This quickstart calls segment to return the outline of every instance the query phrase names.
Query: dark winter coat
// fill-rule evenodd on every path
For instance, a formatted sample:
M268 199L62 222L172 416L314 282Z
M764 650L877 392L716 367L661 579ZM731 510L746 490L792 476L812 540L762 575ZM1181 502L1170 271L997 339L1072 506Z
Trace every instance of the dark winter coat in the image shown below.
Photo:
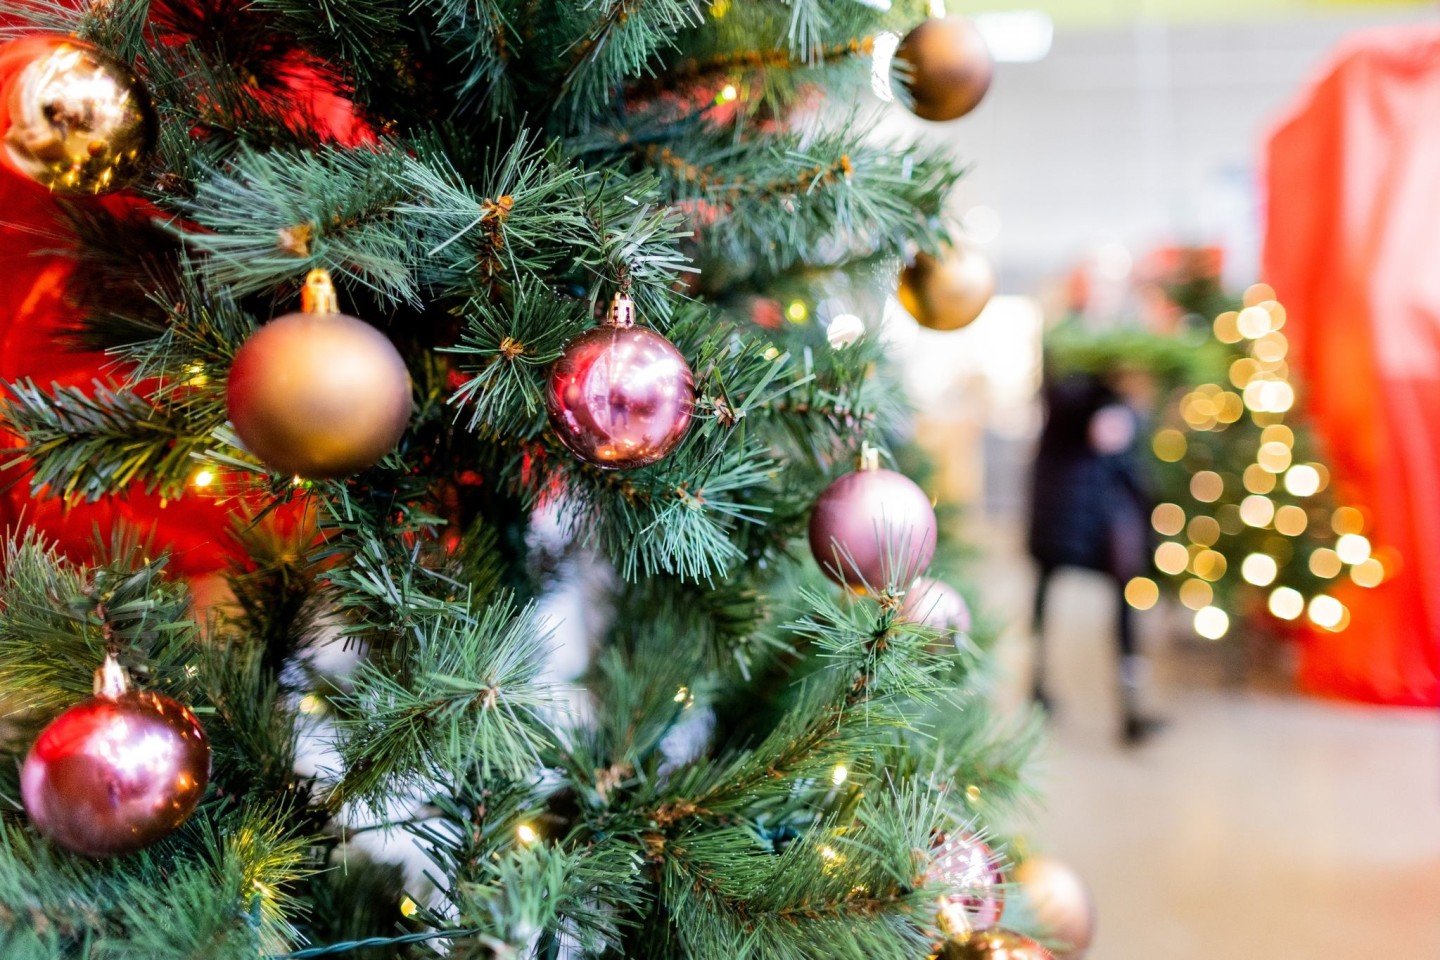
M1141 418L1112 390L1089 374L1059 377L1047 376L1042 392L1047 412L1034 464L1028 550L1043 568L1071 566L1106 572L1123 579L1142 574L1149 568L1149 498L1145 491L1141 445L1144 441ZM1135 418L1134 437L1125 449L1109 454L1097 452L1092 445L1091 426L1096 414L1105 408L1120 406Z

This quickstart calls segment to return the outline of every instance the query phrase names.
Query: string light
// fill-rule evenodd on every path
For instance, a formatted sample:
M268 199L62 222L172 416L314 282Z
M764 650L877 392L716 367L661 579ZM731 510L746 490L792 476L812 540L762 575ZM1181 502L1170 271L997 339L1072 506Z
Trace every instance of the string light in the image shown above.
M1281 507L1276 511L1274 519L1274 527L1281 534L1291 537L1297 537L1303 534L1308 526L1308 516L1302 507L1294 505L1286 505Z
M1292 452L1290 446L1279 441L1271 441L1261 444L1256 457L1257 462L1262 468L1271 473L1278 474L1285 472L1292 462Z
M1186 520L1183 508L1173 503L1161 503L1155 507L1152 513L1152 527L1160 534L1166 536L1176 536L1185 528Z
M1203 502L1214 502L1220 499L1224 492L1224 480L1217 472L1205 470L1196 473L1191 477L1190 488L1192 496L1197 500Z
M1241 310L1236 319L1236 326L1241 336L1247 339L1255 340L1268 334L1271 330L1272 320L1270 312L1259 306L1252 306Z
M418 904L409 896L405 896L400 903L399 909L402 916L408 919L412 917L418 912L419 908Z
M848 778L848 768L843 764L837 764L832 772L831 778L833 785L838 786L846 782Z
M1310 571L1316 576L1327 579L1333 578L1339 575L1343 568L1343 563L1339 556L1334 550L1322 547L1314 551L1310 556L1308 563Z
M1359 586L1366 588L1372 588L1381 584L1385 576L1385 568L1379 559L1372 557L1354 566L1350 572L1351 579Z
M1214 592L1210 584L1203 580L1191 578L1185 581L1179 589L1179 599L1184 606L1192 610L1198 611L1213 604Z
M517 828L517 837L520 843L527 845L535 843L538 839L538 835L535 829L529 824L522 823Z
M1291 467L1285 474L1284 479L1285 489L1294 496L1303 497L1312 496L1320 490L1320 474L1313 466L1306 464L1299 464Z
M1268 526L1272 521L1275 515L1275 506L1269 498L1258 494L1254 494L1244 498L1240 505L1240 515L1243 522L1250 526L1260 528Z
M1135 577L1127 582L1124 593L1125 601L1133 608L1140 610L1148 610L1155 606L1159 598L1159 588L1155 581L1147 577Z
M1243 339L1238 326L1238 313L1234 311L1226 311L1215 318L1213 329L1216 337L1221 343L1234 344Z
M1347 533L1339 537L1334 550L1345 564L1359 564L1369 559L1371 552L1371 545L1368 539L1362 535L1355 533Z
M1339 628L1345 617L1346 609L1338 599L1324 594L1319 594L1310 601L1308 614L1311 621L1320 627L1333 630Z
M1241 576L1246 582L1259 587L1269 586L1275 579L1278 574L1278 565L1273 557L1260 553L1251 553L1242 561L1241 570Z
M809 315L809 309L803 301L797 299L793 301L787 306L786 313L787 318L793 323L800 324L804 323L807 319Z
M1183 572L1189 564L1189 553L1183 545L1173 541L1167 541L1158 546L1155 553L1155 564L1158 569L1165 573L1172 575L1177 575Z
M1357 508L1349 506L1344 506L1334 511L1331 521L1331 526L1336 535L1359 534L1364 532L1366 521L1363 512Z
M737 99L738 95L737 89L733 83L727 83L722 88L716 97L717 104L724 104L732 102Z
M1229 616L1224 610L1214 606L1206 606L1196 612L1194 619L1194 628L1197 634L1204 638L1212 640L1218 640L1225 636L1229 629Z
M1223 554L1213 549L1205 549L1197 553L1191 562L1191 568L1195 574L1205 580L1212 581L1217 581L1224 577L1228 566L1228 562Z
M194 474L192 481L193 486L199 489L203 489L212 485L215 479L215 473L210 469L206 468L202 468Z
M1268 608L1271 613L1278 618L1286 620L1295 620L1301 615L1305 608L1305 602L1302 594L1291 587L1277 587L1270 595L1268 602Z
M1266 470L1258 464L1252 464L1246 467L1242 477L1243 486L1248 491L1255 494L1267 494L1273 491L1277 482L1276 475Z

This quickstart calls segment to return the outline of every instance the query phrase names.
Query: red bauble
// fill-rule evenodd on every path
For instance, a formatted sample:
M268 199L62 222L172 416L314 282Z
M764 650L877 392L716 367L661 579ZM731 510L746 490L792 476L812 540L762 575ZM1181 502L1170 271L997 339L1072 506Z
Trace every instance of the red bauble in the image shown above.
M940 924L947 934L957 936L990 929L1000 921L1004 906L1003 884L1005 880L997 859L988 845L971 833L961 832L947 836L934 848L926 875L927 881L945 886L949 891L941 900Z
M89 857L107 857L140 850L172 832L188 818L206 789L210 767L210 749L204 733L192 711L172 699L152 692L131 692L96 696L65 711L42 731L26 757L20 778L24 805L35 826L61 846Z
M667 339L651 330L634 326L634 304L627 297L616 296L608 321L569 342L551 372L547 392L547 408L551 425L559 439L579 458L604 469L631 469L655 463L671 452L684 436L691 420L695 398L693 375L682 354Z
M929 563L935 550L937 525L930 499L916 483L898 472L878 468L878 462L872 456L862 469L839 478L818 497L809 521L809 542L812 553L826 575L840 584L877 590L910 583Z
M939 960L1055 960L1051 953L1034 940L1009 931L997 929L956 939L946 943L938 955Z
M906 593L900 613L905 619L922 624L948 637L953 637L958 641L969 634L972 627L972 616L967 603L962 595L950 585L935 579L922 577L915 582Z

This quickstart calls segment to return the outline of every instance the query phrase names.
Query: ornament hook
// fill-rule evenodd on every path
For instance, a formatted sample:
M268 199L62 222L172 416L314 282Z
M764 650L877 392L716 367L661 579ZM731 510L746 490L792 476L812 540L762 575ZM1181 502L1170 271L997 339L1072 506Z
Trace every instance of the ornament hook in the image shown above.
M636 318L636 309L634 301L622 293L617 293L613 298L606 325L619 329L626 329L634 326Z
M339 313L338 295L328 270L316 268L307 273L301 295L301 308L304 313L331 315Z
M130 685L126 670L119 662L114 654L108 651L101 667L94 672L93 691L95 696L110 699L117 699L129 691Z
M880 469L880 450L868 442L863 442L859 457L858 469L862 471L872 471Z

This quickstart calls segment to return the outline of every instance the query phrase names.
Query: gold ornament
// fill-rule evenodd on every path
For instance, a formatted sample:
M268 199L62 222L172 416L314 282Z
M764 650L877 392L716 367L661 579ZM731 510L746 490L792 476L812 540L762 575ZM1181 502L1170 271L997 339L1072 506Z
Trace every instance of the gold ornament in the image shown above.
M994 60L982 36L971 20L960 16L929 18L913 29L897 48L896 56L912 68L907 85L914 101L912 111L924 120L947 121L960 118L974 110L985 96L993 78Z
M939 952L937 960L1056 960L1048 950L1030 938L1002 929L993 929L948 941Z
M970 324L979 316L995 292L996 280L993 268L984 255L968 247L961 247L950 252L940 260L923 253L916 254L915 262L902 271L897 295L902 305L922 326L941 331L957 330Z
M3 132L3 163L24 177L61 194L102 194L119 190L136 180L145 170L157 136L157 122L152 103L141 82L127 66L82 41L60 36L40 36L14 41L0 48L0 128Z
M338 312L338 302L329 274L317 269L306 278L301 311L274 319L250 337L236 354L228 379L228 409L234 428L246 448L272 470L309 479L340 479L372 466L393 449L406 429L412 408L411 383L405 363L389 339L369 324Z
M1066 864L1048 857L1031 857L1022 862L1013 872L1013 880L1022 890L1038 923L1056 943L1065 945L1055 951L1055 960L1082 960L1093 941L1096 923L1094 902L1087 886L1081 877Z

